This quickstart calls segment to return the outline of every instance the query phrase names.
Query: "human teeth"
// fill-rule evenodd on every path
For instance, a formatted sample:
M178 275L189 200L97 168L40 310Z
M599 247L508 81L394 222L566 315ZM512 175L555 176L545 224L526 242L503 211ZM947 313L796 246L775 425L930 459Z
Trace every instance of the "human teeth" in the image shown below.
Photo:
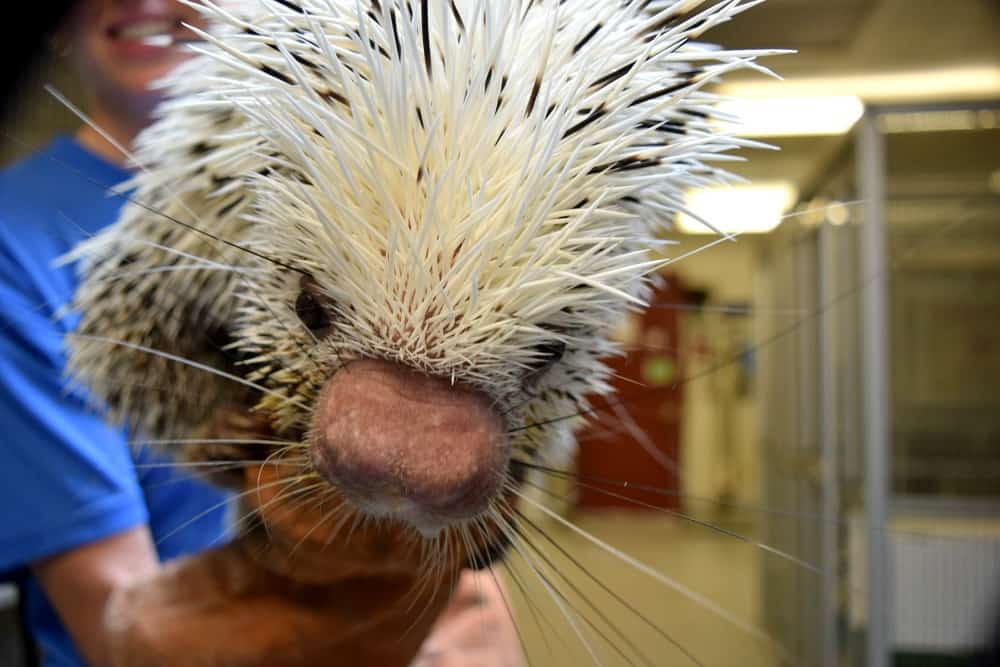
M158 35L168 35L173 31L174 25L172 22L161 20L157 21L149 21L139 22L123 27L119 33L119 37L126 39L132 39L136 40Z
M175 40L171 35L157 34L142 39L143 43L150 46L161 47L167 47L173 44Z

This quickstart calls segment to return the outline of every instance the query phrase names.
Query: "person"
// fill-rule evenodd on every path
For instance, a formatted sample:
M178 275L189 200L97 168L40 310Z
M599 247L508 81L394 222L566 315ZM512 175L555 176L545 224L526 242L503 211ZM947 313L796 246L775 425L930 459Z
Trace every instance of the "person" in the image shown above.
M121 152L100 132L86 124L72 137L63 137L0 173L0 420L6 431L0 475L0 505L4 520L0 536L0 576L20 584L27 628L38 648L43 667L109 664L109 643L102 619L111 592L154 574L164 561L207 549L228 539L227 503L223 491L165 465L147 450L131 448L124 431L107 426L79 390L64 383L64 339L78 319L63 310L78 283L74 266L52 266L59 257L115 219L123 200L107 195L107 189L129 177ZM182 23L200 24L200 13L173 0L87 0L80 2L59 34L60 47L76 66L87 97L89 117L111 137L127 147L149 120L161 93L149 87L186 56L180 47L147 44L151 33L184 38ZM495 576L465 576L417 660L418 665L521 664L519 643Z

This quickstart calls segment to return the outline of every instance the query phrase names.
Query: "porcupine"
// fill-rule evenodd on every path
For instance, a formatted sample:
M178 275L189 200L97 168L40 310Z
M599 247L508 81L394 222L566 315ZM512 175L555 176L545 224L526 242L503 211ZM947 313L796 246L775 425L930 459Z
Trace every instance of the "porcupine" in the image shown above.
M572 449L572 431L589 409L585 397L609 392L603 358L618 351L609 334L630 308L640 308L659 260L648 256L657 232L678 211L684 186L727 179L713 163L743 142L717 133L708 84L727 71L749 67L762 52L725 52L693 41L710 28L759 2L738 0L485 2L264 0L202 8L216 22L196 57L174 72L157 122L139 137L135 161L141 168L120 221L79 250L85 278L74 302L83 319L71 343L73 373L121 420L152 441L199 440L176 453L183 458L235 461L232 481L249 487L265 524L273 490L305 485L314 506L335 505L333 536L354 517L375 518L392 527L391 548L379 553L386 572L425 567L439 573L488 564L517 536L514 497L532 467L564 464ZM255 445L213 436L242 431L268 434Z

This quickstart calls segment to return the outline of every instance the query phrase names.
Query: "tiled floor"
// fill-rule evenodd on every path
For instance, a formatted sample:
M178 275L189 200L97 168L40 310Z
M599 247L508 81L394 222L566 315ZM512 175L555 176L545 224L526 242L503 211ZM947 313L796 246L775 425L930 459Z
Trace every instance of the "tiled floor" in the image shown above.
M677 583L674 587L660 582L613 556L575 532L548 519L543 525L547 534L580 565L574 564L557 548L536 533L529 533L544 553L544 557L526 549L510 565L514 579L511 596L532 667L583 667L589 665L684 665L764 667L780 664L772 645L748 632L746 627L760 627L760 554L751 546L704 528L659 515L621 514L588 515L574 518L579 526ZM543 570L550 586L564 592L565 598L556 603L543 582L524 565L524 552ZM599 580L648 619L646 623L593 581ZM560 608L577 610L568 614L575 621L571 624ZM693 600L691 596L701 597L705 604ZM584 603L579 592L591 601Z

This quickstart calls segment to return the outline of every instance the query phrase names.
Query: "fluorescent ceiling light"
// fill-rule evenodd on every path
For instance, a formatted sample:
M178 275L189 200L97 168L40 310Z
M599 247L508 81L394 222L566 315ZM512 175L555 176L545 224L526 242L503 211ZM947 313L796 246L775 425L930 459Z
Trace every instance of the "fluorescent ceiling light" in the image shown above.
M720 111L733 117L732 131L739 136L752 137L809 136L818 135L841 135L847 133L861 117L864 111L864 105L858 97L852 96L749 99L727 100L719 104Z
M682 231L694 234L715 234L719 232L737 235L769 232L779 225L785 212L796 203L797 190L790 182L776 181L744 186L723 186L690 190L685 197L685 206L695 217L684 214L678 214L677 227Z
M879 126L884 133L907 133L982 130L994 129L1000 127L1000 111L986 110L941 110L939 111L921 111L890 113L879 116Z
M793 78L782 81L750 81L727 83L718 88L722 95L739 98L802 97L857 96L870 103L894 103L941 100L951 101L992 98L1000 94L1000 65L983 65L942 69L823 77Z

